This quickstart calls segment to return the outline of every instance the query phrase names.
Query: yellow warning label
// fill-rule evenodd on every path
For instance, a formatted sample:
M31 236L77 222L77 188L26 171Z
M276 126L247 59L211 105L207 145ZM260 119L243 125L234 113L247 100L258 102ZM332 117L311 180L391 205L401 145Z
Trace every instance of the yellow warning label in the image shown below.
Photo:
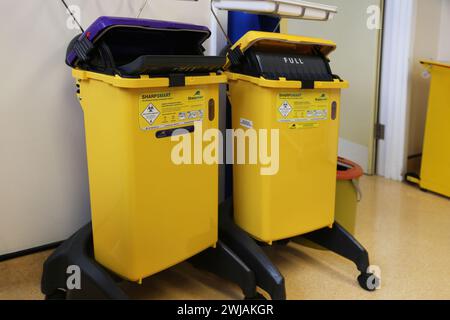
M290 124L290 129L302 129L315 128L319 127L319 121L324 121L329 119L330 98L328 94L320 91L299 91L295 92L282 92L278 94L277 101L277 121Z
M178 90L146 93L142 94L139 99L139 124L141 129L146 130L158 129L183 126L184 125L191 124L197 121L202 121L206 111L206 98L202 90Z

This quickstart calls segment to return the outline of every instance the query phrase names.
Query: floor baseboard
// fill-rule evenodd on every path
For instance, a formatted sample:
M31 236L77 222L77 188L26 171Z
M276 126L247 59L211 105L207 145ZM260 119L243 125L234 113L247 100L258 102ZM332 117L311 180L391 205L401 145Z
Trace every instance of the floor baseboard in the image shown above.
M2 262L13 259L40 252L57 248L62 242L63 241L58 241L60 242L56 242L49 244L37 247L24 250L16 252L3 255L0 255L0 262Z

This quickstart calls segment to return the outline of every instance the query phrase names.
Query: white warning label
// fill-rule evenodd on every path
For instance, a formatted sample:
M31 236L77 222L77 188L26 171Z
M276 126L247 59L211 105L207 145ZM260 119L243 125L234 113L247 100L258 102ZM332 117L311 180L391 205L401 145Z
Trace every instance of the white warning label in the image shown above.
M242 118L241 117L240 122L241 126L246 127L244 128L252 129L253 127L253 121Z
M146 120L149 124L153 124L159 116L160 115L160 111L152 104L149 104L142 114L142 115Z
M283 117L287 117L292 111L293 110L291 106L288 101L285 101L281 106L279 109L280 112Z

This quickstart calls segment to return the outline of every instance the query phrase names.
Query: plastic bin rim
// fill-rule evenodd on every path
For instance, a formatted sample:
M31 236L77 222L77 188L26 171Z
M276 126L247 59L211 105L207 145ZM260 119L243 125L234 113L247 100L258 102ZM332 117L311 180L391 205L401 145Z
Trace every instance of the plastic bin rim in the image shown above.
M337 46L335 42L328 40L317 38L302 36L279 33L268 32L258 31L249 31L231 47L233 49L239 46L243 51L248 49L257 42L267 40L271 40L275 42L288 43L302 44L311 45L320 45L329 48L328 54L335 50Z
M338 164L343 164L350 167L350 169L344 171L342 170L338 170L337 173L337 180L342 181L359 179L360 178L364 175L363 169L357 164L349 160L339 157L338 160Z
M281 78L278 80L269 80L262 77L255 77L229 72L225 72L225 74L228 78L229 81L235 81L240 80L250 82L255 84L261 87L274 88L298 89L302 89L302 82L293 80L286 80L285 78ZM315 89L344 89L349 87L349 82L336 79L332 82L320 81L315 82Z
M239 47L243 53L244 52L258 42L266 40L270 40L274 42L309 45L317 45L322 47L322 49L326 48L326 50L322 50L322 53L327 56L336 49L337 45L333 41L317 38L308 37L277 33L256 31L249 31L232 46L231 50L235 49ZM226 69L230 67L230 62L227 57L227 62L224 68Z
M107 32L112 29L122 27L159 30L174 31L181 31L202 32L206 34L200 42L202 44L210 37L211 32L207 27L198 25L183 23L150 19L105 16L101 16L96 19L80 37L80 38L85 37L92 43L96 42ZM68 65L72 65L78 57L76 52L73 50L66 56L66 61Z
M444 67L445 68L450 68L450 62L445 62L429 60L423 60L419 62L422 64L432 66Z
M158 88L156 87L166 88L170 87L168 77L157 77L153 78L148 76L142 76L139 78L123 78L117 75L113 76L94 72L77 69L72 69L72 74L74 78L81 80L86 80L91 79L101 81L112 85L116 87L127 88ZM186 75L185 82L186 82L185 86L207 85L227 83L227 77L222 74L211 73L211 74L203 76L192 76Z

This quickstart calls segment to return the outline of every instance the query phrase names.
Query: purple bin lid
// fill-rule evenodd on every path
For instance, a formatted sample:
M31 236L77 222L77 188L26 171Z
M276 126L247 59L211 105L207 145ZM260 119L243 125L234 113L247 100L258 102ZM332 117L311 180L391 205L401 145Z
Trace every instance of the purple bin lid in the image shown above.
M197 25L174 22L146 19L142 19L118 17L102 16L92 23L92 24L79 38L85 37L92 43L99 39L106 31L114 27L125 26L123 27L131 26L142 27L150 29L182 30L204 32L205 36L202 42L206 41L210 37L211 33L207 27ZM67 55L66 61L68 65L73 66L78 57L75 51L71 50Z

